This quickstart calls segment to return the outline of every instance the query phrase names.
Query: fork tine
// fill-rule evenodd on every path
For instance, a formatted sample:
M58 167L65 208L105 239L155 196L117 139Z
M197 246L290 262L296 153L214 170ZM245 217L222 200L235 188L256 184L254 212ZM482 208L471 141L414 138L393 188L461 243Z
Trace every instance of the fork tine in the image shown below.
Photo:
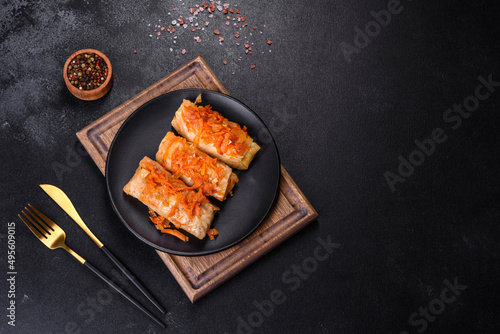
M51 233L52 229L51 229L45 224L32 212L26 207L25 208L26 212L22 211L24 214L39 231L46 236L51 235Z
M45 229L32 219L31 212L27 212L31 214L28 214L24 211L22 211L22 212L26 218L30 221L32 226L37 229L40 233L42 235L48 239L51 234L48 230Z
M35 236L41 240L44 239L46 239L45 235L43 235L33 226L19 214L18 215L18 216L25 224L35 235ZM28 218L29 220L29 218L23 210L22 213Z
M49 233L50 235L50 230L55 231L55 230L58 226L50 219L30 204L27 205L38 215L33 214L26 206L25 208L38 222L42 224L42 225ZM43 223L39 218L40 216L43 221Z

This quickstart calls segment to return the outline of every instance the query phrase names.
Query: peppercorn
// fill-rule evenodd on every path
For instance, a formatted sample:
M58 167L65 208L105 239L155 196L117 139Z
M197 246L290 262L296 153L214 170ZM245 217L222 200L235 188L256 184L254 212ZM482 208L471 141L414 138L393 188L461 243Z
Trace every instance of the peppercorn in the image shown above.
M89 90L97 88L106 80L108 73L108 66L105 61L101 57L94 53L90 54L86 54L78 55L72 59L68 67L67 74L71 84L81 90Z

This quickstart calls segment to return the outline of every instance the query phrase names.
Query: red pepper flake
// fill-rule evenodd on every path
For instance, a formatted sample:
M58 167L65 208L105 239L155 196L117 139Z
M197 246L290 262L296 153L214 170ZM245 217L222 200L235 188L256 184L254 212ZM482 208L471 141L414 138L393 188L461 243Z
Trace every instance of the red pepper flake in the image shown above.
M227 61L225 59L223 62L224 65L227 65Z
M241 17L241 21L244 22L246 21L246 17Z
M250 44L246 44L245 42L244 46L247 48L251 47L250 46Z
M235 12L238 14L240 14L240 10L239 9Z
M230 22L228 21L225 23L228 27L230 24Z
M239 14L238 13L237 18L241 18L241 14Z
M268 45L271 45L272 43L271 39L270 41L269 39L267 42Z
M161 34L161 32L157 32L157 35L160 36Z
M235 25L235 28L238 29L240 27L237 25Z
M174 27L171 31L171 33L174 33L176 31Z
M226 16L227 19L230 20L230 16Z
M249 51L249 55L252 55L252 53L253 52Z
M203 3L203 7L205 8L209 7L208 3Z
M180 25L184 25L185 23L185 21L183 19L179 19L178 22Z
M254 26L253 29L254 30L256 30L258 28Z
M186 55L186 49L183 49L181 53L184 55L185 53Z
M215 7L212 3L209 8L209 12L214 12L215 11Z
M224 38L223 37L219 37L219 42L223 42L224 40Z
M165 29L165 27L161 27L161 31L164 31Z
M134 54L137 54L137 50L134 50Z
M189 12L191 13L189 14L194 14L194 8L190 8Z
M217 29L215 29L214 32L215 35L219 35L220 33L221 32Z
M173 8L173 11L176 11L176 8Z
M198 43L202 42L201 41L201 39L199 38L195 41Z
M235 38L239 38L240 37L239 33L237 33L233 36L235 36Z
M251 67L251 69L255 69L256 66L255 65L251 65L250 69Z
M225 9L221 12L225 15L228 13L228 9Z
M230 13L234 13L234 9L232 8L230 8L229 11Z

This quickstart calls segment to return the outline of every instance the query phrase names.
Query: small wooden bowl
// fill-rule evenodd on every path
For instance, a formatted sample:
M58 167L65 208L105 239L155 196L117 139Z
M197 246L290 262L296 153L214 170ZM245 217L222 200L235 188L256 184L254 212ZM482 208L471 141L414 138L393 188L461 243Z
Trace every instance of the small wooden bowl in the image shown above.
M63 74L64 80L69 91L76 97L80 99L89 101L98 99L107 94L111 88L113 81L113 72L111 64L109 60L106 55L99 51L94 49L82 49L72 54L66 61L63 70ZM102 85L97 88L89 90L81 90L71 84L67 74L67 70L70 63L75 57L81 54L85 54L87 53L89 54L94 53L101 57L106 63L108 67L108 74L106 79Z

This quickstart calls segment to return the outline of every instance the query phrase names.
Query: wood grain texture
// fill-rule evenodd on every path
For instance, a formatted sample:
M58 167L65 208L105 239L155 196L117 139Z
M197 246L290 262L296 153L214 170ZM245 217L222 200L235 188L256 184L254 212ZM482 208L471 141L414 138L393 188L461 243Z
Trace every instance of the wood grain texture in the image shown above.
M158 251L157 253L172 273L188 297L193 303L232 277L314 220L317 216L316 212L282 165L279 191L279 195L273 208L266 220L247 238L240 243L224 251L209 255L194 257L187 257L172 255ZM198 56L159 81L76 133L79 139L104 175L107 153L112 141L121 124L133 112L144 103L167 92L180 89L193 88L207 89L229 94L202 58Z

